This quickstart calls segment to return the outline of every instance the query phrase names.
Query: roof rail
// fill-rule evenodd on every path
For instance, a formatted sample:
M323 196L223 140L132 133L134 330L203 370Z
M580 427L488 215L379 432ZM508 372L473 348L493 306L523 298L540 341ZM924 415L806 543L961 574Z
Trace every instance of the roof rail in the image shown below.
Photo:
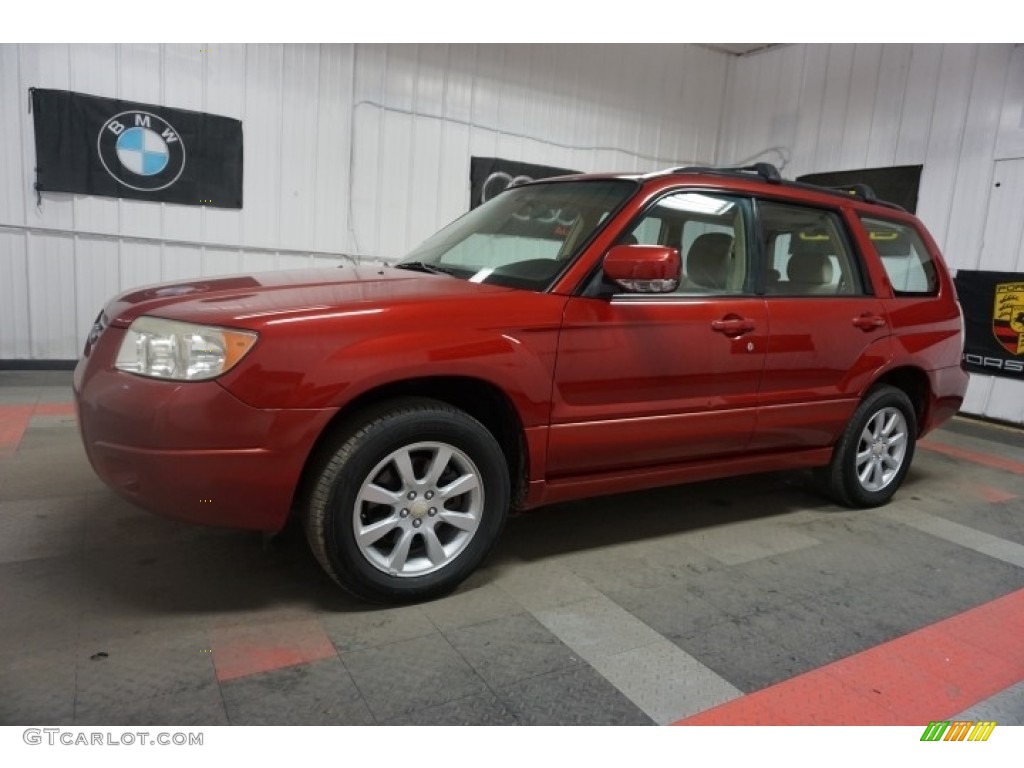
M693 173L739 177L746 177L754 173L767 183L828 193L844 197L852 196L865 202L901 211L905 210L902 206L879 199L874 191L869 185L861 183L839 186L822 186L804 182L787 180L783 179L777 167L770 163L760 162L752 165L736 167L688 166L668 169L667 173Z
M778 169L772 163L761 162L746 166L736 167L690 166L669 169L673 173L704 173L738 175L749 173L755 173L769 183L780 184L783 180Z

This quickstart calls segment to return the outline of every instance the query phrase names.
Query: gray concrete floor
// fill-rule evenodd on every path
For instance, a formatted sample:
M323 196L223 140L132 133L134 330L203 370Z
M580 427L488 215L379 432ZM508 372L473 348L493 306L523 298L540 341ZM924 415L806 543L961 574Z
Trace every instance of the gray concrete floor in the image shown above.
M849 656L1024 587L1024 474L923 448L902 491L886 509L850 512L818 496L804 473L762 475L559 505L513 519L490 562L451 597L416 606L377 609L347 598L320 572L300 536L286 535L265 548L259 535L182 525L155 517L114 496L94 475L83 453L72 413L68 372L0 372L0 724L644 724L673 722ZM933 445L1024 463L1024 438L1019 431L958 420L929 439ZM1024 695L1019 684L967 710L971 717L1024 725ZM28 417L25 433L3 450L4 422Z

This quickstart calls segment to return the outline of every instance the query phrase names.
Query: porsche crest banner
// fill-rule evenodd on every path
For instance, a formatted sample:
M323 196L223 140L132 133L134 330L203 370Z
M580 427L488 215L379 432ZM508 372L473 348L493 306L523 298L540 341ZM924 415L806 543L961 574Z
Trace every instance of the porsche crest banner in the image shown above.
M975 372L1024 380L1024 273L1013 273L959 270L955 278L957 293L965 316L966 334L964 361L966 369Z
M33 88L31 92L36 151L36 190L74 193L224 208L242 208L242 122L223 116L57 90Z
M572 175L580 172L561 168L525 163L490 157L471 157L470 181L471 185L471 209L476 207L499 194L510 186L534 180L564 175Z

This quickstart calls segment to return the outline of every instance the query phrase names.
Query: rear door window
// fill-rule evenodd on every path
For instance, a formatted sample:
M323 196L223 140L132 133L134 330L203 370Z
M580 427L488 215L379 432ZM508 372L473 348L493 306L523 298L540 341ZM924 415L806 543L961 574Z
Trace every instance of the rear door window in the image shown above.
M865 291L859 268L838 215L831 211L790 204L763 201L757 204L765 253L764 276L765 293L769 295L802 296L824 296L863 295Z

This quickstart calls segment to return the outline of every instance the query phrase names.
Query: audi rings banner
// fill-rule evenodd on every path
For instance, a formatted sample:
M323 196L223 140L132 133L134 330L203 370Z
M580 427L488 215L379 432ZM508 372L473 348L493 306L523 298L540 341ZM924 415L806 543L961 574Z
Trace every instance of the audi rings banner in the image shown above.
M30 88L35 131L37 190L74 193L226 208L242 208L243 143L241 121L222 116L58 90Z
M476 207L499 194L513 184L557 176L577 174L579 171L506 160L501 158L471 157L471 209Z
M959 270L955 278L956 290L965 319L966 330L963 360L965 369L974 372L1020 379L1024 378L1024 273Z

